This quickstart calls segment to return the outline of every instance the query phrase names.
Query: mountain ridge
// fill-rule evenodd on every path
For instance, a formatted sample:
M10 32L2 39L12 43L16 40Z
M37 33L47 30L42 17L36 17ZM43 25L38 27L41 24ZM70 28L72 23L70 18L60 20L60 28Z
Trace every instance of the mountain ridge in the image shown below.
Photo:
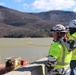
M51 35L50 28L55 25L60 23L64 25L65 26L69 24L69 23L72 19L76 19L76 13L74 12L69 11L55 10L50 11L46 12L34 13L30 13L22 12L12 9L2 6L0 6L0 37L12 37L10 38L15 37L13 38L17 37L15 38L22 37L50 37ZM4 31L1 30L3 29Z

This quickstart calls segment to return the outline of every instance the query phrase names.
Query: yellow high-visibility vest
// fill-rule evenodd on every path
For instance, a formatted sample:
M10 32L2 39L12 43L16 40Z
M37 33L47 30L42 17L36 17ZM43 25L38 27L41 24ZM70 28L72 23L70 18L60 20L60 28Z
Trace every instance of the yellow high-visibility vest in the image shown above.
M76 31L75 34L74 32L71 36L70 33L67 34L70 39L71 40L75 40L76 43ZM72 52L72 59L70 60L76 60L76 50L75 48Z
M68 37L72 40L74 40L76 38L76 32L74 33Z
M54 57L55 59L56 57L57 63L55 66L55 68L63 68L69 66L69 64L71 60L72 54L72 50L70 53L64 45L65 49L64 51L64 49L60 43L58 42L54 42L51 46L49 50L48 56L50 56L50 55Z

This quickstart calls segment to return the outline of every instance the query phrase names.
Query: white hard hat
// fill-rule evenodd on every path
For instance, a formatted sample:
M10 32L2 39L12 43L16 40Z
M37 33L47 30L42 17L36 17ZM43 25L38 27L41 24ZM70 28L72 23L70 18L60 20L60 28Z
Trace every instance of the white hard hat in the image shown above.
M58 24L54 26L51 30L52 31L63 32L68 32L65 27L61 24Z
M71 22L70 20L69 27L76 28L76 20L72 20Z

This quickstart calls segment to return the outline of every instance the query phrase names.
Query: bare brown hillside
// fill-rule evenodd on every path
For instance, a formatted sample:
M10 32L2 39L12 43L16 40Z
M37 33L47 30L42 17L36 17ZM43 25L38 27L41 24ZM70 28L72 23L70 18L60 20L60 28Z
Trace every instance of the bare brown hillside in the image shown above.
M68 24L70 20L75 19L76 19L76 13L74 12L63 11L57 10L45 12L35 13L26 13L11 9L6 7L0 6L0 37L49 37L50 35L50 28L54 25L60 23L64 25L67 25Z

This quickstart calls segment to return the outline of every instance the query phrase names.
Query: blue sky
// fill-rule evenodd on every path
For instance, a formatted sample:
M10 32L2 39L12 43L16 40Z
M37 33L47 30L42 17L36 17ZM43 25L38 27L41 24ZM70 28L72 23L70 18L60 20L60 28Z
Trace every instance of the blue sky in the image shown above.
M76 12L76 0L0 0L0 5L13 9L23 12L41 12L53 10L59 10L72 11Z

